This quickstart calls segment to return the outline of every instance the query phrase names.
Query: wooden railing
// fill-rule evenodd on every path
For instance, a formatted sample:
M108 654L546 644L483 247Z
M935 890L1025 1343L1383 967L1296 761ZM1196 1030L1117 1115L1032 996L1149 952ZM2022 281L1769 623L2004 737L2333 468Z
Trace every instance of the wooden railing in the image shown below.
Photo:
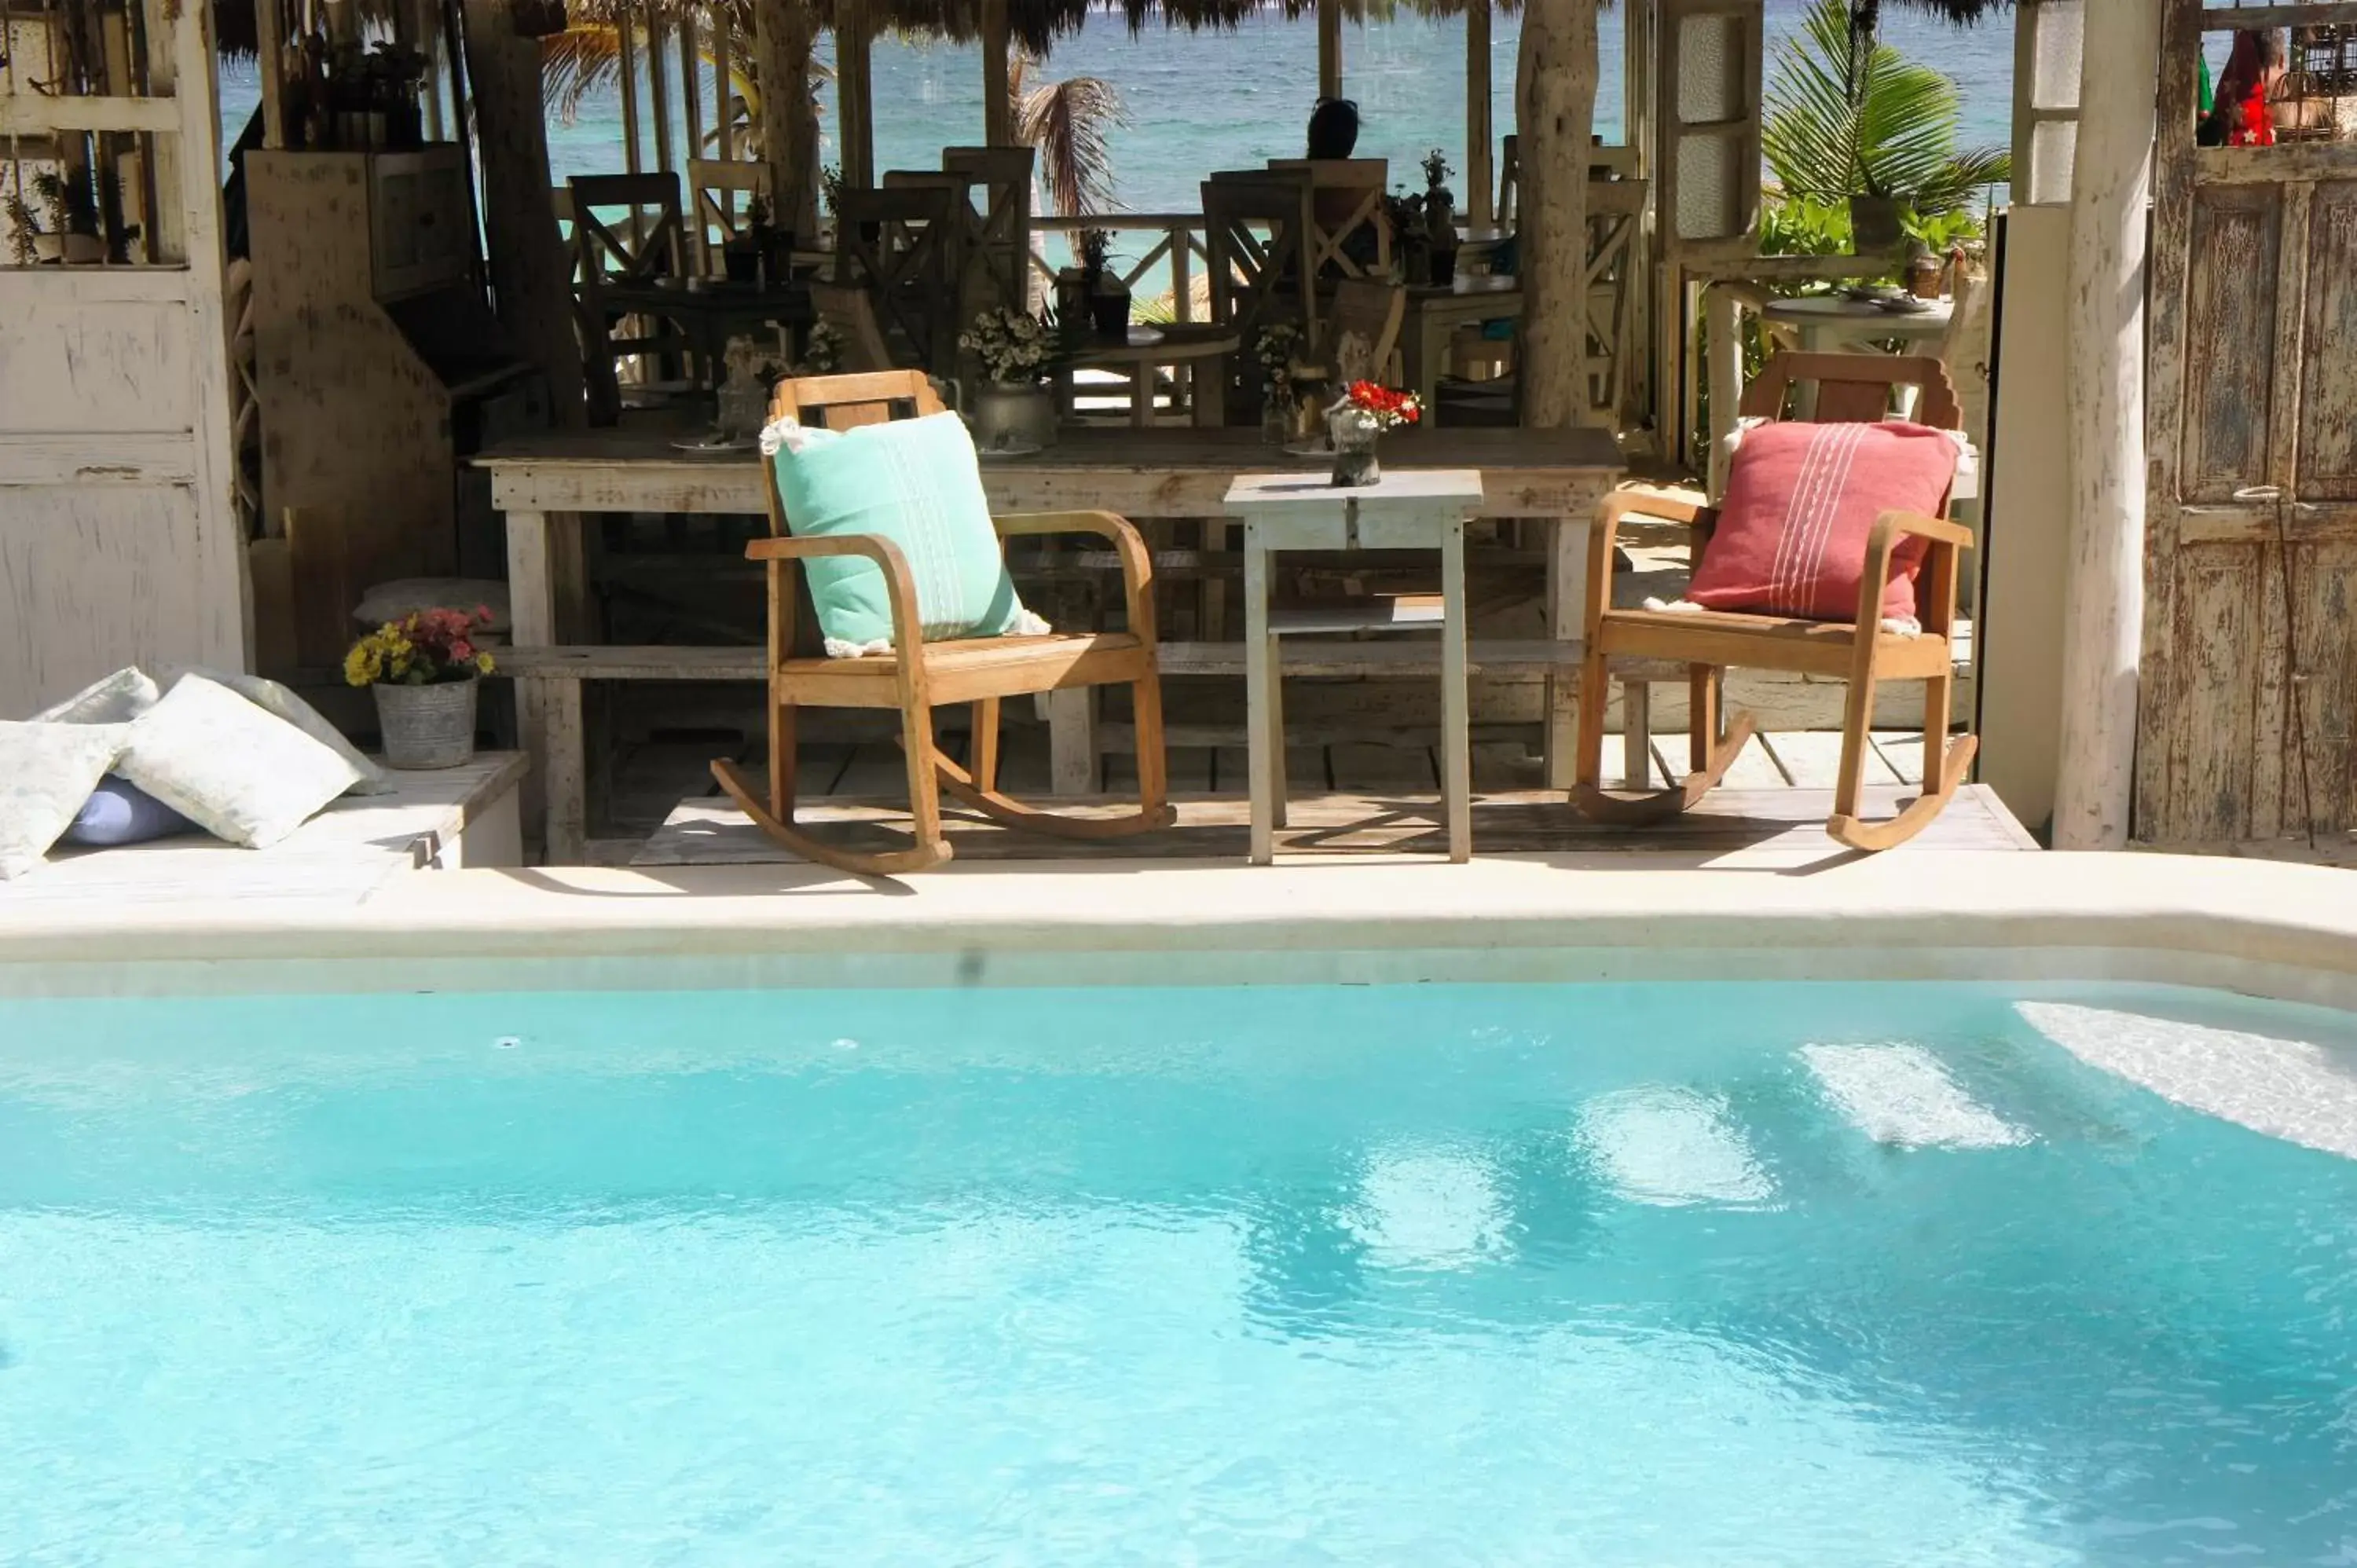
M1117 258L1115 269L1135 299L1146 302L1168 291L1173 299L1173 321L1184 323L1195 321L1194 280L1210 263L1205 222L1201 213L1108 213L1060 217L1036 215L1031 219L1030 256L1032 269L1052 285L1058 267L1044 252L1043 241L1049 235L1060 235L1070 246L1083 229L1104 229L1117 235L1155 236L1154 242L1135 262ZM1164 288L1144 282L1159 268ZM1120 258L1124 248L1117 242L1114 253Z

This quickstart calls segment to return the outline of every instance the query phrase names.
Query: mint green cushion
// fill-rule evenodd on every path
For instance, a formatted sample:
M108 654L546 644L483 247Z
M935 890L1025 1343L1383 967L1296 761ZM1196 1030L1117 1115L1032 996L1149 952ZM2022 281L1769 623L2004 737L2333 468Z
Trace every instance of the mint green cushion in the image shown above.
M1018 599L990 519L972 438L956 414L941 413L836 433L805 429L771 456L790 534L802 538L865 534L886 538L901 549L914 582L923 641L1001 635L1032 624ZM878 565L861 557L835 557L802 563L830 654L879 651L892 645L893 629L886 580Z

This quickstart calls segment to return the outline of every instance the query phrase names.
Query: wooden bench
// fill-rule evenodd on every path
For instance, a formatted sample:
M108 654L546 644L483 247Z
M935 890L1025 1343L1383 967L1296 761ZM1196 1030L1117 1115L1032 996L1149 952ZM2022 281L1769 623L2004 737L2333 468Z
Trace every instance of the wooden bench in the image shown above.
M761 682L767 678L763 650L755 646L544 645L500 650L496 674L529 686L540 716L539 788L544 813L544 860L549 864L578 864L587 853L587 769L582 685L592 681ZM1412 641L1347 644L1287 642L1281 648L1283 673L1298 676L1416 676L1438 671L1439 648L1430 639ZM1051 693L1040 701L1050 732L1051 772L1060 794L1085 794L1092 789L1107 734L1101 730L1085 688ZM1547 639L1473 640L1468 647L1471 672L1514 671L1548 674L1578 667L1581 645ZM1241 642L1162 642L1159 667L1167 676L1243 676L1245 650Z

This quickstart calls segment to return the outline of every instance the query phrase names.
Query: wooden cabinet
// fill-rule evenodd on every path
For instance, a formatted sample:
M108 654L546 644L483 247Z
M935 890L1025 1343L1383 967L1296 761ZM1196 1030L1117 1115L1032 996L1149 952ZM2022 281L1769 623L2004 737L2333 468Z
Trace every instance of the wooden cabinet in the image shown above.
M393 154L251 151L246 159L257 387L261 411L264 533L285 535L291 578L292 639L261 636L262 646L292 646L297 669L332 668L353 637L350 611L371 585L398 577L450 575L484 565L462 546L467 519L488 512L488 502L468 494L480 482L458 467L483 425L545 423L545 394L498 327L478 285L467 166L456 146Z

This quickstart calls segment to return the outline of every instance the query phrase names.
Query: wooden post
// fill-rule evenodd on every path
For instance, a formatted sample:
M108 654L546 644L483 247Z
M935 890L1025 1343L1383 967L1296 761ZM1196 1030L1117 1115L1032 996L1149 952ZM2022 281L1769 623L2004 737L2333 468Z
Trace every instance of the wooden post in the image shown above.
M635 18L632 13L625 9L617 20L620 102L626 171L635 174L642 171L637 74L638 48Z
M1340 0L1318 0L1317 11L1318 65L1318 94L1321 100L1338 98L1342 94L1341 44L1342 19Z
M759 96L759 156L771 166L776 214L780 224L806 236L815 232L814 127L808 111L810 63L814 33L813 16L804 0L755 0L754 73Z
M1529 0L1523 10L1517 79L1521 270L1525 304L1523 315L1523 424L1533 428L1560 428L1581 424L1587 413L1586 366L1587 174L1594 103L1599 72L1598 0Z
M278 150L286 146L281 74L285 66L280 0L253 0L264 149Z
M870 69L872 25L863 0L842 0L838 6L837 75L841 168L845 184L855 188L872 188L876 184Z
M980 21L984 104L984 138L986 145L1014 145L1013 127L1014 109L1009 88L1009 58L1010 38L1006 0L983 0Z
M483 216L489 272L500 317L524 354L547 378L554 413L559 425L576 426L585 421L582 361L572 313L571 264L562 243L554 209L538 41L515 35L509 0L465 0L465 57L484 186Z
M734 131L733 33L727 10L716 7L711 16L714 80L715 83L716 157L729 161L738 155Z
M1492 35L1491 0L1470 0L1466 14L1467 145L1465 180L1470 188L1468 213L1471 223L1487 225L1494 218L1495 179L1493 165L1492 89L1491 68Z
M656 170L662 172L678 172L681 166L675 161L672 123L666 44L668 31L661 14L651 7L646 14L647 62L650 108L652 119L653 145Z
M694 13L684 13L678 22L678 51L682 87L681 92L687 159L705 158L703 102L700 80L700 57L697 46L698 23Z
M2160 24L2153 0L2087 0L2084 36L2104 46L2085 51L2072 193L2070 381L2072 417L2072 530L2065 582L2061 757L2053 827L2056 849L2120 849L2129 837L2142 635L2147 477L2144 420L2146 262Z

